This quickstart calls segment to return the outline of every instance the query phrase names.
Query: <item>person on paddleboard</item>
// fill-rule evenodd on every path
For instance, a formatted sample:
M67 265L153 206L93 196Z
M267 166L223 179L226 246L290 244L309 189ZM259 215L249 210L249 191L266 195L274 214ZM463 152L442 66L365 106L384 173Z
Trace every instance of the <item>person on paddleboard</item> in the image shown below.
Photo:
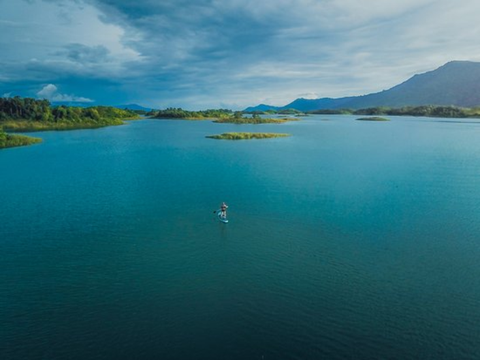
M222 204L220 208L221 212L221 217L225 219L227 215L226 211L228 207L225 202L222 202Z

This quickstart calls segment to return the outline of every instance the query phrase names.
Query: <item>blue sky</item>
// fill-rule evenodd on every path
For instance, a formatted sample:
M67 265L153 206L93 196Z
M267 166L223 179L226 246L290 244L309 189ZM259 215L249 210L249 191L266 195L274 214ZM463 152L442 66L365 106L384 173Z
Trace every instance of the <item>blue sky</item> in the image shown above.
M89 102L95 104L111 104L138 103L148 107L163 108L172 106L190 109L223 108L240 109L261 103L284 105L299 97L312 98L353 96L384 90L406 80L414 74L432 70L451 60L480 61L480 3L475 0L319 0L95 0L0 0L0 96L23 96L46 98L52 101Z

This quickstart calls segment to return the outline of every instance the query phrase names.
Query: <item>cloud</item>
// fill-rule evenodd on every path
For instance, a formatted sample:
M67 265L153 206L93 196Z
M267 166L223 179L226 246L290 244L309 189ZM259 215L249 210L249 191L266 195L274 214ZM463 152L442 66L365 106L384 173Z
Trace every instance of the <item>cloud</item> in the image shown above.
M87 103L94 102L94 100L88 98L75 96L76 95L70 95L62 94L58 92L58 88L53 84L49 84L44 86L41 90L37 92L37 97L42 99L46 99L53 102L68 102Z
M32 1L2 0L0 4L0 31L2 35L0 42L0 48L3 62L20 65L29 63L34 57L39 63L54 62L62 62L73 67L82 64L86 73L93 67L101 68L99 74L106 72L110 75L115 74L121 74L124 70L124 64L133 61L141 61L141 56L123 43L124 31L120 26L106 23L100 19L103 15L97 8L81 0L69 1ZM26 74L31 75L34 80L36 74ZM105 66L101 67L102 62Z
M451 60L480 60L480 50L476 47L480 24L477 19L480 3L470 0L454 3L449 0L310 0L228 0L135 0L38 0L34 1L0 0L0 53L0 92L16 90L21 86L34 94L41 84L51 83L72 93L81 93L88 97L116 103L119 96L129 94L127 100L155 107L163 104L202 108L231 104L240 108L267 101L275 105L284 105L299 96L337 97L364 94L390 88L417 73L434 69Z
M5 92L2 96L2 98L10 98L12 97L12 93L10 92L6 93Z
M146 61L135 69L140 77L148 73L150 79L158 84L156 94L144 90L147 97L177 97L178 102L209 94L214 102L217 97L224 102L234 102L241 98L246 102L256 103L267 97L279 105L289 96L291 101L298 94L311 93L331 97L364 94L392 87L416 73L433 69L453 59L480 59L480 53L472 47L480 27L474 15L480 6L472 0L459 4L453 4L446 0L408 0L400 2L391 0L368 0L360 2L353 0L283 0L271 1L235 0L163 1L91 0L92 4L102 11L107 22L123 26L126 40L132 30L137 41L127 42L129 46L144 56ZM454 13L456 17L448 17L448 13Z
M65 50L57 53L60 55L64 55L68 59L74 62L86 64L87 63L95 64L96 63L105 62L109 60L109 51L106 47L102 45L92 46L88 46L81 44L70 44L65 46Z

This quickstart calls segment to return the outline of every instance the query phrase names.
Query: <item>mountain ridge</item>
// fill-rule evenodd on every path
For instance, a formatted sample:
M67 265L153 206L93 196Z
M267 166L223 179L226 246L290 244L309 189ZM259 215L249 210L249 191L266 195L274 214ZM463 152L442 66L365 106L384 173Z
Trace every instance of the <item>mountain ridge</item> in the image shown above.
M480 106L480 62L456 61L449 62L434 70L415 75L390 89L364 95L338 98L331 98L307 99L299 98L284 106L276 107L262 104L260 110L256 107L248 107L245 111L265 111L269 109L280 110L291 108L302 111L309 111L327 109L357 109L382 106L389 107L417 106L424 105L471 107Z

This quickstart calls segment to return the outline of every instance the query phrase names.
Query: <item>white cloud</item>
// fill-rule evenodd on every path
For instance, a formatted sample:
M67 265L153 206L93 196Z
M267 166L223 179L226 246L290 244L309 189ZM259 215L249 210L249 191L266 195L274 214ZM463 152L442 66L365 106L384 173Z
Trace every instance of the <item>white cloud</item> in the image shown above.
M58 88L52 84L48 84L39 91L37 93L38 98L45 99L55 102L70 102L87 103L94 102L94 100L84 97L80 97L73 95L62 94L58 92Z
M159 102L172 105L189 103L199 107L215 107L221 104L238 104L239 108L262 102L282 105L299 97L337 97L359 95L384 90L403 82L416 73L432 70L451 60L480 60L478 44L480 3L476 0L453 2L449 0L289 0L161 0L42 0L30 1L0 0L0 54L0 92L20 89L9 85L28 83L30 93L41 84L52 83L61 88L71 88L74 78L83 90L70 90L100 100L100 95L89 95L100 79L109 84L100 90L112 98L121 91L136 101L158 107Z
M121 71L124 63L141 60L140 54L123 43L124 31L119 25L105 23L101 20L102 14L95 6L88 4L81 0L56 2L44 1L34 1L2 0L0 4L0 32L2 36L0 40L0 46L3 61L18 62L22 63L32 58L36 58L39 62L57 60L62 60L74 63L76 59L66 58L61 54L73 45L94 49L104 48L111 56L108 62L108 68L112 70Z
M320 97L318 93L314 93L310 92L311 93L305 93L299 94L296 96L297 98L310 99L318 99Z
M2 98L10 98L12 97L12 93L10 92L6 93L5 92L2 96Z

